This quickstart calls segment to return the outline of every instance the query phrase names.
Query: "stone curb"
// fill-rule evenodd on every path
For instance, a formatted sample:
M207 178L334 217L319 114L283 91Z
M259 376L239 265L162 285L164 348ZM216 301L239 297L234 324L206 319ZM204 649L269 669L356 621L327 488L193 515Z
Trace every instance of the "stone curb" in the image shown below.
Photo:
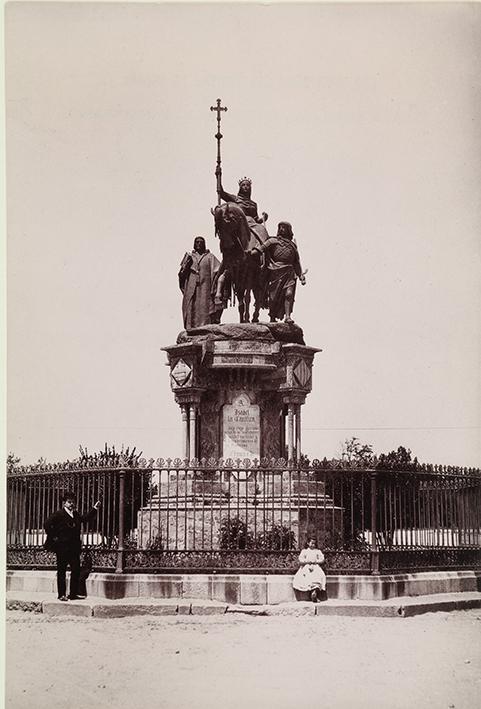
M85 600L63 602L56 600L32 600L15 597L6 597L6 610L40 613L54 617L83 617L114 618L136 616L164 616L187 615L225 615L227 608L227 604L209 601L205 602L194 600L190 601L175 599L163 599L158 601L153 599L146 599L140 603L138 598L128 602L124 598L122 602L116 601L106 601L105 599Z
M405 598L387 601L372 602L330 600L316 604L305 602L283 603L276 605L229 605L223 602L176 599L146 599L142 602L137 599L124 599L120 602L102 599L62 602L55 600L23 598L12 595L6 599L6 610L21 610L27 612L42 613L51 617L79 617L114 618L140 616L215 615L235 614L255 617L264 616L289 616L293 617L310 616L390 617L412 617L431 612L445 612L481 608L481 593L465 593L463 594L447 594L441 596Z
M269 606L261 608L257 606L247 607L229 606L225 612L256 616L333 616L395 618L413 617L419 615L432 612L448 612L458 610L465 610L481 608L481 593L478 598L471 598L451 600L425 600L421 602L417 599L412 602L400 603L389 603L383 602L366 604L361 602L342 603L338 601L326 602L317 604L303 603L285 605Z
M19 599L10 599L6 598L6 610L17 611L15 610L20 610L25 612L42 613L42 601L30 601Z
M481 599L459 599L461 600L446 601L431 605L426 603L420 603L411 605L401 606L398 610L398 612L401 617L410 617L436 611L448 612L453 611L481 608Z

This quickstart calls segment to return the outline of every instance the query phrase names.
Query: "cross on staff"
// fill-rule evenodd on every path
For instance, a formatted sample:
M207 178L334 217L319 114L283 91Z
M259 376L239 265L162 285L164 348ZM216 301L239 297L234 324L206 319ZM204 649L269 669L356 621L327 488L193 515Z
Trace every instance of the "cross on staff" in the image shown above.
M215 173L217 180L217 185L218 203L220 206L221 200L220 196L221 186L221 157L220 142L223 136L220 131L221 117L221 111L227 111L227 107L221 107L221 99L218 98L216 102L216 106L211 106L209 110L217 112L217 134L214 136L217 140L217 156L216 169Z

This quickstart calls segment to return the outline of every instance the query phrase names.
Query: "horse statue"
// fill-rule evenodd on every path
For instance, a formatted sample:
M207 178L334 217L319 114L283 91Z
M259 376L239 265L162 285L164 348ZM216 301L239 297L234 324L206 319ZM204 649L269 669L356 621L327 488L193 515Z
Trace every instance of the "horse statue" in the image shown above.
M227 202L213 209L216 233L220 240L220 248L222 255L222 262L217 275L217 280L214 286L217 290L217 295L226 284L230 284L237 300L240 319L241 323L249 323L251 292L254 296L254 310L252 320L253 324L259 322L259 309L267 307L266 301L266 279L262 262L258 252L251 254L252 248L256 245L264 243L268 237L267 231L263 225L246 216L243 210L236 204L232 202Z

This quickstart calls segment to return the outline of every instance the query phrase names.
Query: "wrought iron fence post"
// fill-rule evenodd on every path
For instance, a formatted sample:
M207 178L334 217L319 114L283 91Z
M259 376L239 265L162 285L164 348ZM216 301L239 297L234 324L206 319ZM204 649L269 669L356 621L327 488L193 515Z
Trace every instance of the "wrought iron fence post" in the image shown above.
M125 482L125 477L126 471L122 468L119 472L119 539L117 553L117 561L115 573L123 573L124 569L124 546L125 524L124 514Z
M377 471L373 470L370 477L371 481L371 575L379 575L380 571L380 566L379 553L377 539Z

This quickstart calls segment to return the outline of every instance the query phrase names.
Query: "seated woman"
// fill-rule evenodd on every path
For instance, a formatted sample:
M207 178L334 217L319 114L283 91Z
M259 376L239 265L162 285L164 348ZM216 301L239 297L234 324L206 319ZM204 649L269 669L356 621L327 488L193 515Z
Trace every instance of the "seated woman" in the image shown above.
M320 600L327 600L326 587L326 576L320 565L324 562L324 556L321 550L317 548L317 544L315 538L308 538L306 547L300 553L299 558L300 568L296 573L293 580L293 588L298 591L306 592L310 592L311 599L314 603Z

